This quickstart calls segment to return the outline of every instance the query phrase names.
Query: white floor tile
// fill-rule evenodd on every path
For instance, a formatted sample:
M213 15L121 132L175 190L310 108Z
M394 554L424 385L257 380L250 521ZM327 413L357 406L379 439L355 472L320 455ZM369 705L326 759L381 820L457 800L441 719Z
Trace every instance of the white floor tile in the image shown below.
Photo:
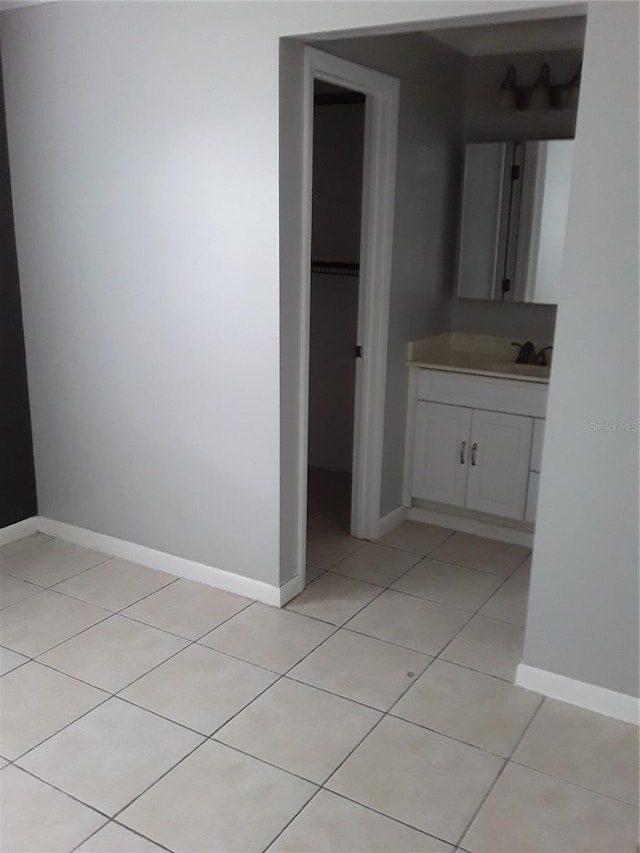
M309 686L283 678L216 733L215 739L317 783L323 783L340 763L382 717L380 713Z
M120 559L111 559L56 585L55 590L111 611L118 611L175 580L172 575Z
M41 591L42 588L7 574L0 574L0 609L3 609Z
M503 766L502 759L392 717L386 717L337 771L327 784L327 788L439 838L455 843L467 825Z
M40 657L40 661L56 669L113 693L117 692L136 679L186 646L188 641L118 615L114 616L60 645Z
M526 623L529 589L528 584L509 579L500 588L486 603L480 610L480 614L489 617L523 627Z
M16 554L42 544L47 541L54 538L40 532L37 532L13 542L0 546L0 570L4 560Z
M372 543L368 543L351 555L332 567L331 571L335 573L380 586L389 586L417 562L418 556L412 553Z
M431 661L431 657L369 637L342 629L293 669L290 674L292 678L381 710L388 710L400 696Z
M160 777L202 741L201 737L179 726L131 705L116 698L112 698L63 730L19 760L18 764L58 788L109 815L113 815Z
M380 594L380 587L328 572L307 586L303 592L295 598L287 605L287 609L337 625L342 625L362 608Z
M405 550L424 557L451 536L454 531L443 527L412 521L406 521L375 541L380 544Z
M78 601L48 590L44 590L5 609L0 612L0 644L29 657L34 657L77 634L109 616L109 611Z
M101 829L79 847L77 853L162 853L162 849L156 845L140 836L116 823L111 822Z
M325 790L321 790L302 811L269 849L269 853L300 853L307 850L316 853L400 853L453 853L453 848L443 842Z
M250 604L249 599L202 584L179 578L175 583L169 585L127 609L123 615L192 640L199 638Z
M535 769L632 804L638 804L639 778L639 738L638 727L558 701L547 699L514 754L514 760Z
M419 651L434 655L438 654L442 649L470 619L469 612L391 590L387 590L347 623L346 628Z
M105 818L97 813L15 767L7 766L0 773L0 813L2 817L1 841L3 852L12 853L67 853L105 822Z
M340 533L322 526L317 529L310 525L307 536L306 551L306 560L309 565L319 570L327 570L343 559L363 546L364 541L356 539L345 533Z
M502 756L509 756L539 705L541 698L538 694L513 686L493 677L436 659L392 709L392 714Z
M4 677L1 684L0 723L0 754L13 760L106 699L109 694L43 666L33 661L11 672Z
M284 673L327 638L336 629L329 625L287 610L273 608L262 604L253 604L199 641L202 644L280 673Z
M121 814L119 820L174 851L223 851L227 853L258 853L266 848L317 789L311 784L221 744L208 741L182 762Z
M211 734L273 683L277 677L274 673L199 645L191 645L125 689L120 695L127 700L207 735Z
M51 539L35 547L27 549L7 558L2 565L3 572L44 587L49 587L82 571L109 559L108 555L87 549L56 539Z
M510 681L514 680L517 666L521 662L524 637L524 628L477 615L469 622L442 653L443 659Z
M529 549L515 544L501 542L466 533L457 532L432 552L430 556L435 559L478 570L504 577L510 575L525 559L529 553Z
M13 670L17 667L27 662L29 658L12 651L3 647L0 647L0 676L1 676Z
M494 853L498 850L522 853L538 853L545 851L569 853L633 853L637 850L638 832L638 810L634 807L511 763L497 782L463 840L461 845L472 853Z
M406 593L473 612L477 611L490 597L503 582L502 578L482 572L427 558L419 563L392 585L392 588Z

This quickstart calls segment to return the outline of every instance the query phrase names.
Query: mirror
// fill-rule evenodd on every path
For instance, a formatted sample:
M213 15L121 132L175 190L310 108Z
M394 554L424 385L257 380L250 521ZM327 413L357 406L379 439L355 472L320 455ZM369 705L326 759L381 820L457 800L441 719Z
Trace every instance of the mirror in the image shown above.
M482 143L466 145L458 248L457 293L459 297L489 300L557 304L559 280L564 249L574 145L573 139L551 141Z

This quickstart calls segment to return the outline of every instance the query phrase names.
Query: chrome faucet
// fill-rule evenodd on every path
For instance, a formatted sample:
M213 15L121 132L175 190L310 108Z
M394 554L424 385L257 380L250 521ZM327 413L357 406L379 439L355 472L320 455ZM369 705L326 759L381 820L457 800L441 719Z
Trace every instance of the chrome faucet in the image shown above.
M532 341L526 341L523 345L518 342L512 342L512 346L520 347L516 359L516 363L523 364L530 364L544 366L548 366L546 351L552 349L552 346L547 346L540 349L537 353L534 345Z

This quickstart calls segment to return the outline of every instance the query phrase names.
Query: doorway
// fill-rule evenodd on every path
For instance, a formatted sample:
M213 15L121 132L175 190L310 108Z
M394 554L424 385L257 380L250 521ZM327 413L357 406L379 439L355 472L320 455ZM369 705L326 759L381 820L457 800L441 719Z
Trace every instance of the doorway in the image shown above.
M319 531L347 535L351 533L351 509L356 381L356 361L360 356L361 347L358 341L360 230L361 225L364 141L365 95L315 78L314 83L311 272L309 343L308 482L307 493L307 551L310 546L310 536Z

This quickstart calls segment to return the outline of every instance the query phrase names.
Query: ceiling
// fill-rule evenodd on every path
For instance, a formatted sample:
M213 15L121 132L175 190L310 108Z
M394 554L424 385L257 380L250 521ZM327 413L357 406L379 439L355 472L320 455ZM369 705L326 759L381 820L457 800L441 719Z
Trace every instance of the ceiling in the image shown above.
M428 34L432 37L469 57L490 56L510 54L583 48L586 23L586 16L573 16L562 18L519 21L487 25L478 25L429 29Z

